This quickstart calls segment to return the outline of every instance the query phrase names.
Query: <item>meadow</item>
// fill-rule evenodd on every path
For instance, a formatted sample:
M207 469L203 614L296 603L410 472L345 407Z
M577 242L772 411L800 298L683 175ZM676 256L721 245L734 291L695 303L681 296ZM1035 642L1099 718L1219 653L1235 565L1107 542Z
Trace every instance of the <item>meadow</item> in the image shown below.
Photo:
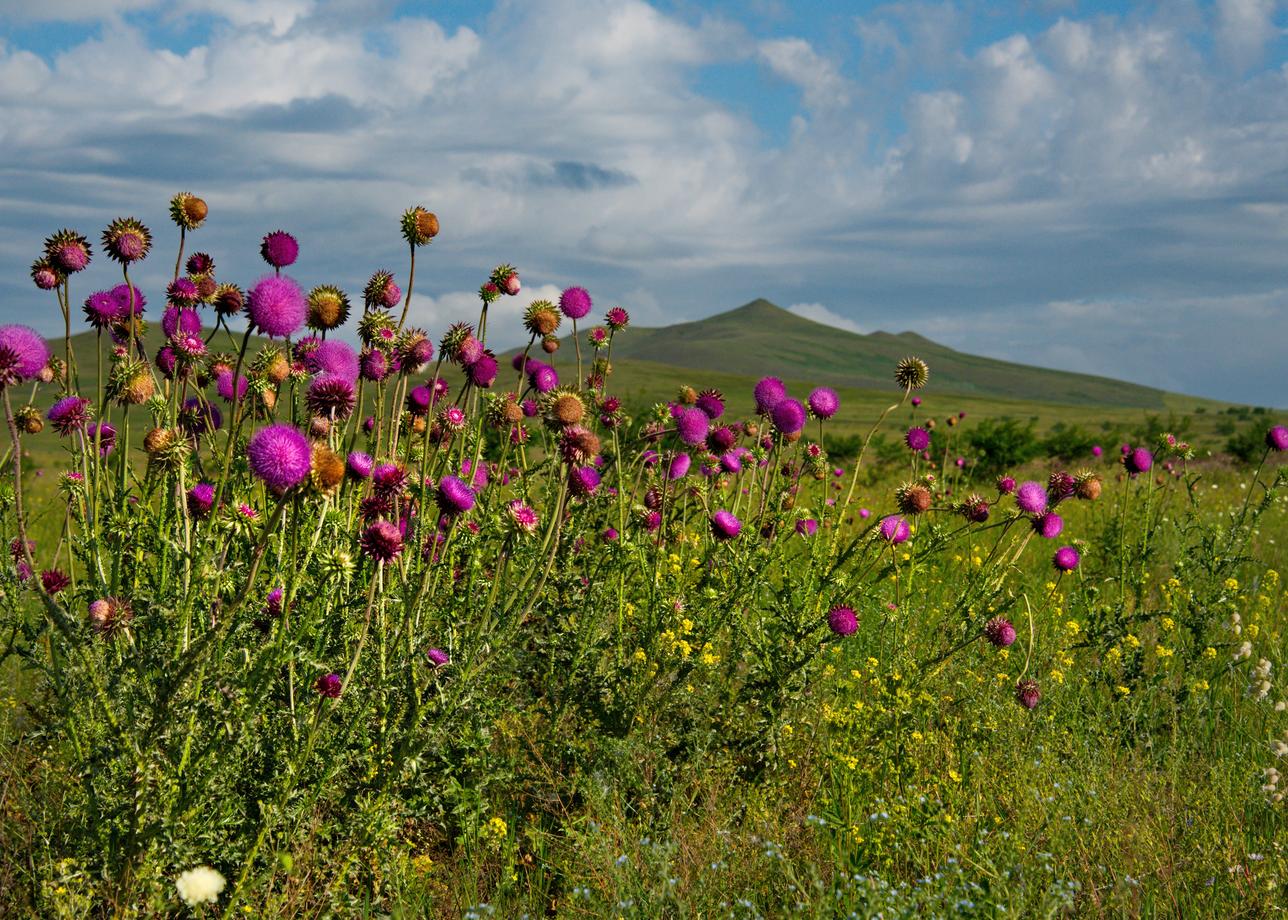
M129 268L171 254L137 220L115 219L97 244L70 230L53 234L31 272L41 297L66 316L66 336L46 341L20 326L0 327L0 385L10 437L0 494L8 558L0 585L3 761L0 770L0 912L6 916L485 917L1272 916L1282 904L1288 723L1284 657L1288 431L1271 411L1169 395L1151 409L1062 399L1045 377L1041 396L937 392L934 359L908 354L888 363L884 392L865 366L853 386L731 369L708 374L630 357L631 317L576 286L524 310L529 347L499 356L487 348L489 305L524 294L517 268L503 264L480 280L479 313L431 336L406 322L418 260L432 258L438 217L413 207L398 222L410 259L405 273L376 272L353 301L337 286L301 290L290 267L311 255L280 230L260 242L265 274L238 288L192 245L208 215L204 201L183 193L170 204L179 253L168 289L130 292Z

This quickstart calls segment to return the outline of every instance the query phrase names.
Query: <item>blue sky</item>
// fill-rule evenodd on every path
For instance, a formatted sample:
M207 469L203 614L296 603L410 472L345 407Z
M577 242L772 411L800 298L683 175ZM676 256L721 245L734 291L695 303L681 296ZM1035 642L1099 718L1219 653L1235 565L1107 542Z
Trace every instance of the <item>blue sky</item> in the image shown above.
M175 242L165 207L173 192L188 189L208 199L212 216L193 243L215 254L223 280L254 281L259 236L281 226L301 238L300 280L358 290L376 267L406 272L396 217L416 202L439 213L444 231L421 264L413 315L433 333L474 311L474 289L495 263L517 263L527 290L507 310L576 282L649 325L699 318L762 295L811 318L858 331L911 329L965 351L1123 378L1187 392L1268 405L1288 406L1288 9L1275 0L1139 3L1027 0L1020 2L835 3L776 0L519 0L417 3L388 0L47 0L39 5L0 0L0 321L24 320L52 333L60 323L52 299L31 287L26 270L46 234L66 224L93 236L114 216L133 213L153 226L159 242L140 279L159 294ZM101 256L76 283L79 297L116 279Z

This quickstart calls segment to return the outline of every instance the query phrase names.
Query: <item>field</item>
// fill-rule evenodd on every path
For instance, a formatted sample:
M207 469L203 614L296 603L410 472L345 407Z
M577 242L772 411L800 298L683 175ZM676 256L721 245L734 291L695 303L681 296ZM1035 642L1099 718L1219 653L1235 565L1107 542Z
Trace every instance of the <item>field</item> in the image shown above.
M213 337L209 346L170 337L194 355L150 389L128 350L112 359L101 398L94 336L76 336L81 387L10 364L18 333L0 328L0 369L23 468L7 458L3 522L12 553L0 589L5 684L0 799L0 912L7 916L485 917L1272 916L1283 902L1288 699L1278 680L1285 663L1288 436L1272 413L1140 389L1138 405L1063 399L1053 376L1031 393L937 391L935 361L891 360L884 385L813 391L819 380L676 367L629 356L629 317L606 315L600 352L578 294L527 312L532 328L581 315L583 375L570 343L557 351L558 384L536 363L521 371L485 352L487 304L520 291L517 271L501 265L481 288L483 321L446 332L429 354L373 277L358 329L362 353L301 338L337 327L279 271L248 292L247 314L272 340ZM84 405L118 428L115 449L97 456ZM414 255L422 216L414 208L401 225ZM206 400L223 411L214 429L192 422ZM209 336L214 303L193 304ZM147 373L162 337L144 337Z

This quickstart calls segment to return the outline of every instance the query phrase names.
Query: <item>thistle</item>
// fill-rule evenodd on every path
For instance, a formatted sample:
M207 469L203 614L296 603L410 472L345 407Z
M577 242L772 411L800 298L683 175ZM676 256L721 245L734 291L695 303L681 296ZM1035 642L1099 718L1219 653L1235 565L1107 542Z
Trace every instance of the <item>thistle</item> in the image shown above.
M103 232L102 237L103 246L110 258L124 265L139 261L147 256L151 245L151 235L146 226L133 217L114 219Z
M894 380L898 386L907 390L919 389L925 386L929 377L929 368L924 361L917 357L909 356L900 360L896 366Z
M308 313L307 324L312 330L325 331L338 328L347 321L350 311L350 302L348 296L340 289L334 285L325 284L313 287L308 296Z
M182 229L186 231L197 230L208 216L208 206L204 200L188 192L180 192L171 199L169 208L172 221Z
M411 246L417 247L427 245L438 235L440 229L439 220L435 214L420 206L414 206L403 213L400 223L400 227L403 237Z

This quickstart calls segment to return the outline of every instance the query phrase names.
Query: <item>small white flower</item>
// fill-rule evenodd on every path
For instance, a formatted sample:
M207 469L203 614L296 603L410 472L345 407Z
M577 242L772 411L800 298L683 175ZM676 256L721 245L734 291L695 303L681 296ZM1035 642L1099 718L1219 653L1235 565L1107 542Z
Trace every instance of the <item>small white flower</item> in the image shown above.
M182 900L190 906L195 906L199 904L216 902L226 883L225 878L216 870L208 866L200 866L184 872L176 879L176 887Z

